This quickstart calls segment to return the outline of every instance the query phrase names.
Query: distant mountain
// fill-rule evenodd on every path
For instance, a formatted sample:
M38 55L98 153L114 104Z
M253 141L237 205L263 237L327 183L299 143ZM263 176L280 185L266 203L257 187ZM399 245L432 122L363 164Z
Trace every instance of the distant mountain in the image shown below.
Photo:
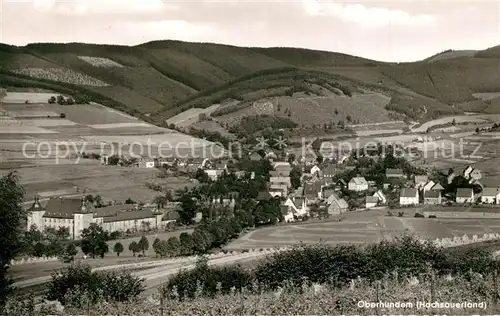
M119 109L161 125L169 118L193 107L204 108L228 99L239 100L239 111L256 101L276 97L304 99L310 97L324 98L330 101L319 106L333 107L352 106L343 101L349 98L351 103L359 104L357 95L371 108L369 95L387 97L387 104L380 109L413 120L422 120L462 111L461 106L465 104L469 112L471 106L496 112L496 107L486 107L473 97L473 93L500 92L500 46L480 51L449 51L438 54L420 62L408 63L386 63L338 53L292 48L247 48L207 43L192 43L176 41L155 41L135 46L100 45L76 43L60 44L38 43L20 47L0 44L0 87L42 88L75 95L82 100L90 100ZM358 117L350 117L354 122L366 120L366 112Z

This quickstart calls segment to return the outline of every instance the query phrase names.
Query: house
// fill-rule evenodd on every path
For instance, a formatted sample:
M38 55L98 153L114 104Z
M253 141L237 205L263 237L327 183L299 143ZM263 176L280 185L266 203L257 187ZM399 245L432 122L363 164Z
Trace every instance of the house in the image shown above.
M379 190L373 194L374 198L375 196L381 204L386 204L387 202L387 198L385 194L384 194L382 190Z
M402 169L386 169L386 177L389 178L401 178L405 177L405 176Z
M290 163L288 162L275 162L273 166L275 171L281 172L283 174L289 176L290 172L292 169L292 167Z
M326 202L328 206L328 213L331 215L336 215L344 213L348 211L349 206L345 199L341 198L336 194L332 194L326 201Z
M479 180L482 178L481 171L478 169L471 166L469 166L464 170L463 175L463 177L467 180Z
M472 188L459 188L457 189L456 198L456 202L459 203L470 203L474 202L475 196Z
M415 188L403 188L401 191L399 204L403 206L404 205L415 205L419 204L419 194L417 189Z
M365 201L365 208L370 209L368 208L372 208L376 206L378 206L377 205L379 201L378 197L374 196L366 196Z
M290 207L296 216L303 216L308 214L308 210L305 199L300 197L290 197L285 201L284 205Z
M322 195L322 199L328 199L331 195L335 194L335 190L333 189L329 188L327 189L323 189Z
M419 188L419 189L423 187L429 182L428 177L427 175L415 175L414 180L415 187Z
M289 186L285 183L286 184L275 183L271 183L269 189L269 193L274 197L286 197L288 194L288 190Z
M349 182L348 185L348 189L351 191L355 191L359 192L368 190L368 183L364 177L358 176L357 177L353 177Z
M178 162L178 159L174 157L168 157L164 158L159 158L155 160L155 166L158 167L164 167L166 166L171 167L175 166Z
M443 191L445 190L443 186L439 183L435 183L435 185L431 187L431 190L434 191Z
M79 238L83 230L89 227L91 223L95 223L99 225L106 231L116 231L137 230L149 228L160 228L162 225L162 220L163 214L155 209L147 208L140 208L135 205L128 204L116 205L100 208L95 208L83 198L51 198L45 207L41 207L38 197L35 197L35 201L30 210L27 223L27 230L34 224L41 231L49 227L57 229L64 227L68 228L70 235L73 239Z
M223 175L224 171L225 170L221 170L209 169L208 170L204 170L204 171L212 181L216 181L219 177Z
M334 177L337 169L335 165L334 164L330 164L322 169L323 177L326 178L330 179Z
M442 203L442 195L440 190L427 190L429 191L424 191L424 204L427 205L438 205Z
M305 183L304 188L304 193L306 200L307 204L313 203L322 198L322 183L318 181L314 182L311 182Z
M153 159L147 158L141 158L138 164L140 168L155 168L155 161Z
M321 168L317 165L315 165L311 168L310 173L311 175L319 177L322 177L323 175Z
M484 188L482 192L481 201L481 203L490 204L499 204L500 202L500 188Z
M285 205L281 205L280 207L281 213L283 217L283 222L289 223L294 221L294 217L293 208L289 206Z

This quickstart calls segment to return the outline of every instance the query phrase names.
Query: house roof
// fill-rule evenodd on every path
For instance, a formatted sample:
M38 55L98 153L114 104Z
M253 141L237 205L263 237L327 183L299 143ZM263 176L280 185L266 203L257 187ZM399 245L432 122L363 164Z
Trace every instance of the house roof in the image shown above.
M336 194L333 194L327 201L327 203L336 207L340 209L347 209L349 205L348 204L343 198L339 198Z
M377 203L379 199L375 196L366 196L365 200L367 204L368 203Z
M177 220L179 218L179 214L176 210L172 210L168 212L163 216L163 220Z
M481 179L480 182L481 183L483 187L492 187L497 188L495 187L500 187L500 179Z
M34 202L30 208L29 209L30 212L43 211L46 209L40 204L38 196L35 196L35 198Z
M457 191L456 197L460 197L467 198L471 197L473 194L473 189L471 188L458 188Z
M424 183L424 184L428 182L428 176L426 175L415 175L415 176L414 180L415 184L420 184Z
M326 199L331 196L331 195L335 193L335 190L333 189L324 189L323 192L323 197L327 198Z
M485 188L484 188L482 192L482 196L495 196L499 194L500 193L500 189L499 188L487 187Z
M131 211L137 209L136 205L132 204L123 204L121 205L114 205L95 209L95 217L108 217L116 215L117 212Z
M304 198L294 198L296 199L292 200L296 208L302 208L302 206L304 202Z
M335 165L329 165L323 168L322 169L324 175L330 175L330 176L335 174L337 169Z
M290 210L289 206L285 205L280 205L281 214L283 215L287 215L291 210Z
M440 191L444 190L444 187L439 183L435 183L431 188L431 190L436 191Z
M353 183L357 185L362 185L366 184L366 185L368 184L365 178L363 177L353 177L350 181L350 183Z
M403 175L403 173L402 169L386 169L386 175Z
M433 191L432 190L424 192L424 198L439 198L440 195L440 191Z
M400 197L416 197L418 192L416 188L403 188L401 191Z
M148 209L144 210L136 210L119 212L114 215L114 216L109 217L105 217L103 221L106 223L113 222L125 221L134 220L138 220L155 217L155 216L152 210Z
M92 213L94 212L94 208L91 204L86 202L83 206L81 198L62 198L58 197L56 198L50 198L46 206L46 211L43 217L50 218L62 218L73 219L75 214L81 214Z

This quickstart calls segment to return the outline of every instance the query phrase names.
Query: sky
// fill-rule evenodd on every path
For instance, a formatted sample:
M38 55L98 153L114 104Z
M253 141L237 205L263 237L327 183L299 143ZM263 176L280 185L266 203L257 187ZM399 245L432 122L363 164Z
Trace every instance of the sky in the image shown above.
M500 0L482 2L473 0L439 1L402 0L396 1L364 1L276 0L230 1L188 0L184 1L148 0L0 0L0 42L15 45L22 45L35 42L79 42L109 44L134 45L150 41L171 39L195 42L209 42L252 47L297 47L345 53L381 61L399 62L420 60L448 49L460 50L483 49L500 44Z

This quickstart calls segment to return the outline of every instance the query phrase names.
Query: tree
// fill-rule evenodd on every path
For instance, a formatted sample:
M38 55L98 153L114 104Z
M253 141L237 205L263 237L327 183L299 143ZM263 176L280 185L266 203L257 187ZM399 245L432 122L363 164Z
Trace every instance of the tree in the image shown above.
M181 195L180 202L179 219L180 223L188 225L193 223L193 220L196 215L197 209L197 203L193 196L189 193L188 193Z
M180 254L181 246L181 245L178 238L176 237L170 237L167 241L167 253L170 257L174 257Z
M66 117L65 113L60 113L60 118L62 119L66 118Z
M136 204L136 202L130 198L128 198L125 202L125 204Z
M456 122L455 117L452 121L452 125L455 126L456 124Z
M52 96L48 99L48 103L51 104L57 103L56 102L56 98L53 96Z
M65 100L64 96L60 95L58 95L56 99L56 102L61 105L64 105L65 104Z
M302 174L301 170L297 167L294 167L290 172L290 178L291 184L294 189L297 189L301 184L301 178Z
M162 240L158 242L157 247L155 250L155 251L159 256L163 258L163 257L167 256L168 246L168 245L167 241L163 240Z
M72 262L74 257L78 253L78 251L74 243L69 243L66 247L64 254L64 255L68 256L71 260Z
M41 242L37 242L34 246L33 248L32 255L36 257L43 257L46 253L46 245Z
M130 243L128 248L133 254L134 257L136 253L140 251L137 242L134 241Z
M69 96L66 100L66 104L68 105L72 105L76 102L70 97Z
M57 231L56 229L55 236L57 240L65 240L69 238L70 236L70 232L68 227L59 227Z
M109 252L108 246L106 242L107 238L107 234L102 227L95 223L91 223L89 227L83 230L81 235L82 239L81 250L86 254L90 254L93 259L97 256L101 256L102 259L105 253Z
M113 250L117 255L118 257L124 250L124 249L123 245L119 242L117 242L114 246Z
M179 238L181 249L181 254L184 255L191 255L193 251L193 245L194 247L193 239L192 235L186 232L184 232L180 234Z
M159 245L161 241L159 238L156 238L153 243L152 246L154 251L157 257L159 254Z
M1 178L0 179L0 240L1 247L0 248L0 311L5 305L7 296L11 291L11 286L12 282L8 276L8 269L11 261L22 250L23 230L21 224L26 215L22 205L24 197L24 192L19 183L18 175L14 172L11 172Z
M146 252L149 248L149 242L146 236L142 236L138 243L138 248L141 252L142 250L143 255L145 255L145 250Z

